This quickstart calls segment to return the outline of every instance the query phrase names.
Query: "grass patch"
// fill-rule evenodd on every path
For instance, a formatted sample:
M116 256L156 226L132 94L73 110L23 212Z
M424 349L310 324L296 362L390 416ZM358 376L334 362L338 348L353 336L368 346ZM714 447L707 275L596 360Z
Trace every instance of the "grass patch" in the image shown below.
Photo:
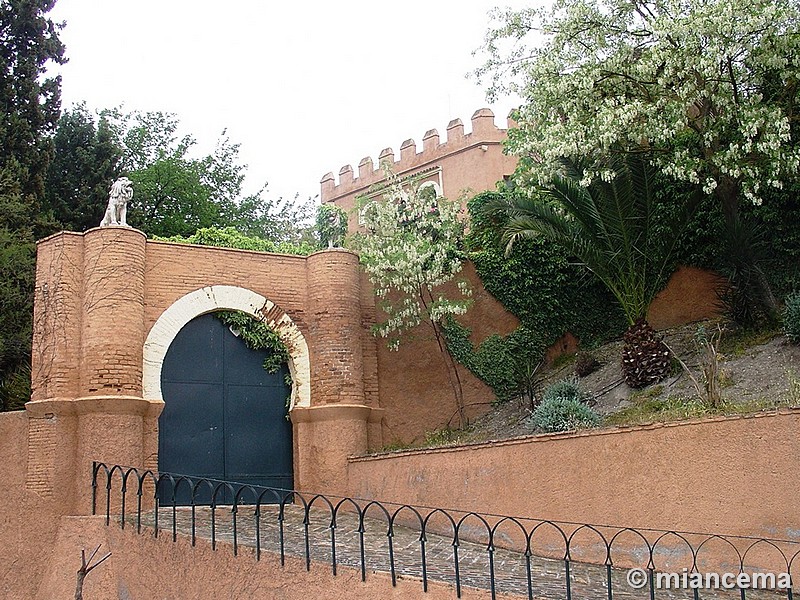
M452 429L447 427L431 431L425 433L425 439L424 446L431 447L454 445L463 443L468 434L472 432L474 428L471 425L461 429Z
M565 354L558 355L553 361L548 370L557 371L564 367L575 363L576 359L576 353L563 353Z
M688 399L672 396L668 396L664 398L645 395L641 395L637 398L632 398L635 403L631 406L606 416L603 422L604 425L637 425L683 419L708 415L710 411L703 403L696 399Z
M721 405L715 409L709 407L697 398L685 398L674 396L669 396L664 398L642 395L635 399L634 405L606 416L603 421L603 425L614 425L619 426L642 425L658 422L665 422L716 415L738 415L749 414L785 406L795 406L800 404L800 382L795 380L794 385L790 377L790 391L787 397L775 399L769 399L764 397L743 402L732 402L723 400Z
M400 440L395 440L390 443L385 445L376 451L372 451L372 453L385 453L399 451L404 450L413 449L415 446L413 442L404 442Z
M731 330L725 330L720 343L720 352L729 357L740 357L744 355L748 349L767 343L782 333L779 327L769 327L756 329L739 328Z
M468 435L475 430L473 426L468 426L462 429L455 429L447 427L426 432L423 440L417 439L407 442L399 440L395 440L374 452L376 454L407 450L444 446L457 445L465 442Z
M800 380L793 370L789 370L787 374L788 384L789 384L787 400L790 404L795 406L800 405Z

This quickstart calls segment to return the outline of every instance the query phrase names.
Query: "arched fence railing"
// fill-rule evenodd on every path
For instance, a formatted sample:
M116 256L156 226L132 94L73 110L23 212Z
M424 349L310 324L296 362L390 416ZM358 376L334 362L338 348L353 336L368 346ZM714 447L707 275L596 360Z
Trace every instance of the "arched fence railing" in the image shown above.
M237 556L243 547L251 548L259 561L264 548L279 555L283 566L288 555L301 557L309 571L313 562L327 562L334 576L341 563L359 569L363 582L370 570L388 571L395 586L399 576L419 577L423 591L428 592L429 580L453 584L459 599L464 586L488 589L493 599L500 592L527 597L612 599L616 598L673 598L677 588L696 600L737 595L743 600L784 597L793 600L793 584L800 576L800 541L597 525L524 518L285 490L94 462L92 474L92 514L104 514L107 525L117 521L122 528L134 527L138 533L149 530L157 537L168 531L175 542L180 534L188 536L194 546L199 538L209 539L213 550L224 540Z

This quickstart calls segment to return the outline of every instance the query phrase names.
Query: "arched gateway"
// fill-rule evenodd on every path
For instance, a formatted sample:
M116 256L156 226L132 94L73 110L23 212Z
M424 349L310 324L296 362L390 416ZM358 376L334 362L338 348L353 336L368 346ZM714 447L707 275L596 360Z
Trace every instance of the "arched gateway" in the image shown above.
M310 407L310 371L308 346L303 335L288 315L273 303L258 293L237 286L218 285L201 288L183 296L163 312L151 329L144 344L142 384L144 398L162 400L161 373L164 360L170 345L183 327L196 317L219 310L235 310L243 312L263 321L277 332L288 348L290 356L289 367L293 381L291 396L291 407Z
M294 374L308 369L308 351L304 338L288 316L262 296L250 290L233 286L210 286L185 295L166 310L152 328L144 347L144 378L146 394L159 394L164 401L164 409L159 419L158 470L285 489L293 488L292 427L287 418L286 405L290 391L285 382L288 371L286 366L275 373L267 373L263 367L266 352L250 349L212 313L216 310L238 310L265 321L277 331L291 350L291 369ZM299 404L306 400L300 392L309 388L301 374L297 386L293 385L293 402Z
M82 484L94 461L153 469L159 468L159 416L171 400L167 386L183 381L187 360L206 378L210 369L191 356L177 361L178 369L170 368L170 348L210 346L207 342L180 342L182 330L191 338L195 318L201 329L203 316L219 310L238 310L260 319L276 331L289 349L292 386L288 423L284 418L286 389L274 392L280 399L280 420L290 435L294 487L345 493L349 456L380 446L382 409L378 406L376 344L369 333L374 311L371 295L363 293L357 255L343 250L328 250L305 257L148 241L143 233L128 227L103 227L82 234L65 232L39 242L32 361L32 401L25 407L30 417L26 487L45 496L69 483L75 487L65 501L76 507L91 507L91 494ZM240 377L223 366L215 383L225 396ZM235 402L216 406L224 417L241 406L250 415L255 406ZM274 416L263 415L256 430L263 440L265 423L275 422ZM282 388L282 382L250 381L253 386ZM241 479L250 469L245 465L229 476ZM220 338L221 331L195 334ZM246 448L260 445L258 441L245 443ZM214 453L225 455L224 445Z

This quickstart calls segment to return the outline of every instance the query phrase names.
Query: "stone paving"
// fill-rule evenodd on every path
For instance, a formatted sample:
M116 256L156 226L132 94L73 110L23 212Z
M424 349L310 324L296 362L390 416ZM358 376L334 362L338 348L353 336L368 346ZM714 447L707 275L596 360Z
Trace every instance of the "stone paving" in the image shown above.
M564 561L530 556L530 592L524 553L497 548L493 553L494 583L497 592L525 598L552 599L567 597ZM391 572L390 551L386 520L369 517L364 519L363 543L359 535L359 518L355 513L339 512L335 532L335 564L362 569L362 543L366 578L373 571ZM261 508L258 532L253 507L239 507L235 527L237 548L256 548L257 534L262 552L280 554L281 548L277 505L266 505ZM397 579L417 579L399 584L419 586L422 598L423 564L419 530L395 525L390 542ZM460 541L457 550L458 579L462 587L491 589L490 560L486 545ZM424 547L427 579L456 585L456 564L452 537L427 533ZM311 568L328 568L333 573L331 514L326 510L310 510L308 527L308 552ZM607 567L571 561L570 566L571 597L576 600L608 600ZM198 538L213 539L227 545L234 545L233 515L229 507L219 507L213 512L207 507L197 507L194 520L194 535ZM284 515L283 551L288 555L305 557L307 551L303 508L289 504ZM158 535L192 536L192 510L188 507L162 507L159 512ZM649 599L649 589L635 590L626 583L626 570L614 568L611 577L612 597L620 600ZM698 599L743 599L739 590L721 590L713 592L701 591ZM695 599L691 590L656 590L655 599ZM777 600L787 595L764 591L748 591L745 598L755 600ZM142 528L153 529L153 513L142 515ZM126 522L135 525L135 518L127 517Z

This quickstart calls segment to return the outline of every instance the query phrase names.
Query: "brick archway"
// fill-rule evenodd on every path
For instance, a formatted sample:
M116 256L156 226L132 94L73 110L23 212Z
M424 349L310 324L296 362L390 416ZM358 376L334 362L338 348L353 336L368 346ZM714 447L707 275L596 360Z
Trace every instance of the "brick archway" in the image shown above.
M285 312L263 296L251 290L234 286L216 285L202 288L185 295L176 301L163 312L151 329L144 344L142 377L143 397L149 400L163 400L161 386L161 370L166 353L173 339L188 322L201 315L220 310L237 310L251 315L264 322L276 331L288 348L290 356L289 367L293 382L290 410L296 407L310 407L310 367L308 346L302 332Z

